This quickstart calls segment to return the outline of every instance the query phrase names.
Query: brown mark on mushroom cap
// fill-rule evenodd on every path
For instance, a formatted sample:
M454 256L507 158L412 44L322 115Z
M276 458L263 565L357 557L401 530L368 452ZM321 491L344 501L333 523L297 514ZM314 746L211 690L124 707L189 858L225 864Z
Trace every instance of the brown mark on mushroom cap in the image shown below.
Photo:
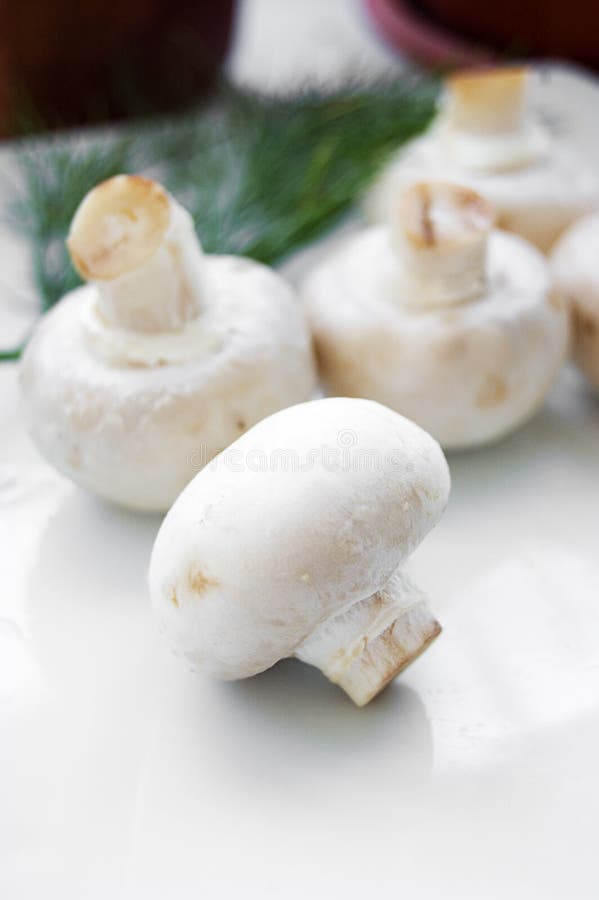
M566 301L563 295L557 290L553 289L547 293L547 301L549 306L559 312L565 309Z
M508 395L509 391L508 387L505 381L501 376L491 373L486 375L476 397L476 405L479 407L490 407L498 405L504 401Z
M597 331L597 323L594 318L585 313L578 308L575 308L574 313L574 328L577 336L580 337L589 339L594 337Z
M75 445L71 449L68 458L68 463L72 468L77 470L81 468L82 460L82 455L79 446Z
M443 362L452 362L467 355L469 347L468 339L464 336L459 334L452 334L438 344L437 357Z
M421 229L424 242L427 246L431 246L435 244L435 231L433 222L431 216L431 198L429 189L427 185L422 184L419 189L421 208Z
M215 587L219 586L219 581L210 578L199 569L191 569L188 575L188 584L191 590L198 594L203 594L211 587Z

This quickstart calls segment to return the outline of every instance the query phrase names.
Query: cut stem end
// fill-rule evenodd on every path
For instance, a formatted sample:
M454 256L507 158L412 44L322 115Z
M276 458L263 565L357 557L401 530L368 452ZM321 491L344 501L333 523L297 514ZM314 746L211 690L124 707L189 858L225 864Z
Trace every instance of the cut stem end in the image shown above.
M74 217L67 243L74 265L85 279L97 282L97 313L107 326L141 334L171 333L180 331L200 314L206 294L204 258L190 216L158 183L140 176L120 175L100 184L85 197Z
M425 603L421 602L404 613L374 639L365 641L364 649L347 668L336 682L358 706L364 706L378 694L406 668L423 653L441 632L441 626L428 609Z
M462 130L491 134L499 134L517 130L522 123L525 111L525 98L528 79L528 68L519 65L458 72L446 79L448 115L454 128Z
M136 175L119 175L102 182L87 194L76 211L67 240L67 244L74 266L85 280L109 281L133 271L142 265L156 252L168 228L170 220L170 201L166 192L156 181Z
M398 569L378 592L356 603L343 612L320 624L294 652L297 658L320 669L329 680L341 687L358 706L364 706L425 650L441 631L441 627L428 608L424 596L420 590L402 570Z
M494 211L490 203L469 188L440 181L416 182L406 189L400 197L394 225L395 247L402 265L402 302L417 307L439 307L455 305L479 296L484 290L487 245L494 218Z

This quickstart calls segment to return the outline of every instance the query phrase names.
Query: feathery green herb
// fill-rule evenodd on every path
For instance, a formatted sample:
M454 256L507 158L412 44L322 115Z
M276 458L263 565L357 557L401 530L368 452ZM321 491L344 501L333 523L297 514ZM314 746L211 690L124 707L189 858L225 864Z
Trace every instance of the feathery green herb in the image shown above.
M293 97L271 98L224 86L215 101L201 111L158 122L138 124L114 133L96 132L77 137L60 135L24 144L19 154L23 190L17 201L16 217L30 242L34 272L44 312L80 281L69 261L64 242L72 216L85 193L102 180L120 172L143 172L159 179L192 214L206 252L244 254L271 265L326 231L348 210L395 148L424 129L433 117L438 85L430 80L405 81L350 88L330 94L310 90Z

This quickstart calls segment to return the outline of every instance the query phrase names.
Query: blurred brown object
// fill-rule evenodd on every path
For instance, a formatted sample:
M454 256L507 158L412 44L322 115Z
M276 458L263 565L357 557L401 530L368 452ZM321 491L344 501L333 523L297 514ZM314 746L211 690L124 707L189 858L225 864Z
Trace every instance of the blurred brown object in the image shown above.
M502 52L514 50L520 54L566 58L595 67L599 66L599 4L594 0L504 0L499 3L485 3L478 0L419 0L419 7L439 22L450 27L464 37L468 37Z
M226 51L231 30L235 1L230 0L124 0L120 4L97 0L3 0L0 4L0 133L87 123L181 106L198 96L213 80Z
M569 59L599 70L599 4L594 0L572 0L568 3L561 0L502 0L498 3L486 3L481 0L363 0L384 36L399 51L429 65L468 65L495 58L538 56Z

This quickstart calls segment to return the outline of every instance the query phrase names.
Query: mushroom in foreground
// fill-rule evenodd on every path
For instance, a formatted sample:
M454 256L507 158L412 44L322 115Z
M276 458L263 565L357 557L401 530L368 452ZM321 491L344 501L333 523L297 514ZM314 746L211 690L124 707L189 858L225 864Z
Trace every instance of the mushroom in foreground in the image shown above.
M267 267L243 258L203 255L190 215L154 180L123 174L98 185L84 199L73 220L67 244L74 264L88 284L70 293L42 319L25 352L21 368L22 387L32 438L50 463L81 486L115 503L140 510L165 511L199 468L261 418L281 408L311 397L315 377L309 336L298 301L287 284Z
M459 72L446 79L444 101L438 119L424 136L414 141L392 161L367 196L365 210L370 222L390 221L401 187L414 181L431 178L451 181L471 187L491 201L496 209L498 227L522 236L544 252L548 251L562 232L575 220L599 206L599 181L594 170L535 119L526 102L526 92L530 72L524 67L502 67Z
M422 182L407 189L400 197L392 226L373 226L353 236L309 274L303 286L303 297L325 386L330 394L370 398L386 405L419 423L446 448L464 448L495 440L521 425L540 406L568 351L568 315L551 288L548 266L540 252L520 238L492 228L493 213L489 204L470 189L440 182Z
M306 402L276 413L251 429L195 477L168 512L156 539L150 565L149 581L154 610L173 647L196 669L214 677L229 680L245 678L266 670L281 659L294 656L318 668L332 681L340 685L358 705L365 705L429 645L441 630L421 593L402 568L407 558L439 519L449 496L449 472L441 449L422 429L388 409L370 401L338 398Z
M576 223L565 233L556 246L552 258L553 271L557 290L562 294L572 315L574 359L593 386L599 390L599 214L588 216Z

